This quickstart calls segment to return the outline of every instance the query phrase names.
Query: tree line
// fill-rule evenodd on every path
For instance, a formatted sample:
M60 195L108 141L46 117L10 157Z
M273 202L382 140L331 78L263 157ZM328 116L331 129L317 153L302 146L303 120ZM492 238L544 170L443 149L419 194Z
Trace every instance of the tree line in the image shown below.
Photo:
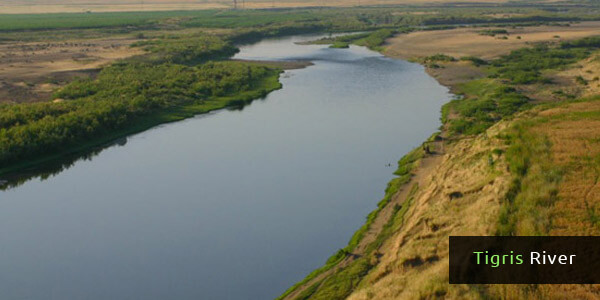
M189 105L212 107L223 107L229 103L214 103L219 97L230 96L260 88L261 81L268 77L276 76L280 71L258 65L229 61L209 62L195 66L189 66L169 63L123 62L104 68L95 79L83 79L74 81L55 93L56 101L25 104L0 104L0 168L42 155L57 153L132 126L142 117L174 108ZM266 92L261 90L259 94Z

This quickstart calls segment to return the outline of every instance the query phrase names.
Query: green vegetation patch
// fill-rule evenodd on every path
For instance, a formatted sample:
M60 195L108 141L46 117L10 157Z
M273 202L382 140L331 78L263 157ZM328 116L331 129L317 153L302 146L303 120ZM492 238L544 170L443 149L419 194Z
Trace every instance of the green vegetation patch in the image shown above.
M434 54L436 55L429 56L424 58L424 62L452 62L457 60L454 57L443 54Z
M475 66L483 66L488 64L488 61L485 60L475 56L465 56L460 58L461 61L468 61L472 62Z
M480 36L481 35L492 36L500 35L498 34L508 35L509 33L507 30L503 29L487 29L485 30L479 31Z
M497 235L546 235L550 229L551 219L549 214L551 206L557 199L558 187L562 174L561 170L552 163L551 156L551 145L547 137L527 131L534 122L519 122L504 135L500 136L510 145L505 154L513 178L504 202L501 207L497 230Z
M151 53L150 60L157 62L164 62L182 64L196 64L210 60L216 60L231 57L240 50L223 39L213 35L201 34L177 36L168 36L158 39L137 42L131 47L141 47L145 50Z
M122 63L105 68L95 80L81 80L73 82L57 92L55 96L64 100L57 102L22 104L5 104L0 106L0 172L5 172L15 165L32 162L57 153L71 152L83 144L105 141L107 137L115 138L115 132L124 132L131 128L146 128L162 123L228 106L237 106L266 95L270 91L280 87L278 80L280 70L257 65L238 62L213 62L194 67L172 64Z
M353 261L349 266L336 270L334 274L328 276L322 281L315 285L314 288L308 289L299 295L297 299L327 300L340 299L346 298L360 282L373 266L367 257L363 257Z
M588 57L591 53L590 49L586 47L570 47L566 48L558 47L553 47L543 44L530 48L526 48L515 50L499 59L492 61L491 65L493 65L494 77L504 78L508 79L514 84L549 83L550 81L542 75L542 71L560 68Z
M508 147L505 154L513 179L501 208L500 214L497 226L497 235L523 235L528 236L547 235L552 227L552 207L558 199L559 185L563 179L564 167L557 165L552 157L552 145L548 137L532 129L539 126L548 126L555 122L581 120L600 120L600 111L578 111L548 116L541 116L519 121L497 137L504 139ZM600 161L599 157L585 156L577 158L580 163L599 169ZM585 204L588 210L589 220L578 220L598 224L598 217L594 209ZM581 101L598 101L599 97L594 98L549 105L545 107L562 106ZM569 164L569 169L576 166Z
M186 19L181 22L181 26L188 27L224 28L239 28L262 27L277 24L308 22L319 20L313 12L309 10L296 9L296 10L223 10L213 13L210 17L204 16L194 16Z
M382 50L381 46L384 44L386 39L391 37L395 34L399 32L399 30L387 29L381 29L371 33L365 37L359 39L352 42L358 45L367 47L370 49L378 51Z
M481 79L468 82L460 86L459 90L468 97L453 100L445 105L442 110L442 122L449 124L449 131L453 134L478 134L483 132L498 121L528 107L529 99L516 91L514 88L507 86L494 79ZM459 116L451 119L448 116L451 111Z
M600 36L596 36L592 37L589 37L573 41L567 42L563 42L560 47L564 49L577 48L600 48Z
M122 13L63 13L41 14L16 14L0 15L0 31L21 30L60 29L69 28L74 29L126 26L142 26L151 24L159 19L177 16L181 13L169 12L154 13L144 12L124 12Z
M564 67L588 57L600 46L600 37L592 37L576 41L563 43L557 47L542 44L529 48L518 49L498 59L489 62L473 57L466 57L460 59L472 61L476 65L484 66L489 64L488 70L491 74L488 78L471 81L458 86L458 92L465 97L459 99L455 99L443 106L442 111L442 122L447 125L451 134L479 134L500 120L511 116L531 106L528 98L517 91L512 85L519 84L550 83L550 80L543 76L545 71ZM581 78L576 78L577 82L583 86L589 83ZM444 59L444 55L436 55L435 58ZM452 118L449 114L455 114Z
M372 50L378 51L382 50L381 46L385 43L386 39L390 38L395 34L401 32L407 32L411 30L406 28L402 29L389 29L385 28L370 32L345 35L334 37L329 37L310 42L310 44L331 44L330 48L348 48L349 44L353 44L366 47Z

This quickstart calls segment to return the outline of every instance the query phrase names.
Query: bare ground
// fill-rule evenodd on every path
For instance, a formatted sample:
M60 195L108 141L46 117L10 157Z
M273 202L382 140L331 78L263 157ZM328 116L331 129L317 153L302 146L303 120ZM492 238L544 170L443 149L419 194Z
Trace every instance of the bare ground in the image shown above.
M12 42L0 44L0 103L50 101L52 91L77 77L91 77L103 66L116 60L144 53L139 49L129 47L136 40L124 38L110 38L108 39L86 40L77 40L58 42L38 42L32 43Z
M445 142L446 152L429 165L420 179L419 188L405 217L402 227L382 245L379 251L382 255L377 266L365 277L358 288L347 299L432 299L431 295L435 293L435 284L447 285L448 249L448 235L489 235L493 232L502 197L509 184L505 163L502 157L494 156L495 165L489 166L487 153L498 147L503 147L501 141L490 137L504 128L507 124L498 124L484 137L462 139L449 143ZM458 287L454 296L446 295L446 299L469 299L462 289Z
M493 36L481 35L480 32L490 28L462 28L447 30L421 31L400 35L388 40L385 53L390 56L408 59L420 58L437 54L444 54L459 58L465 56L475 56L485 59L495 58L516 49L541 42L557 42L582 38L587 36L600 35L600 22L583 22L566 27L562 26L542 26L515 28L497 28L507 30L510 34ZM504 35L508 39L501 39Z

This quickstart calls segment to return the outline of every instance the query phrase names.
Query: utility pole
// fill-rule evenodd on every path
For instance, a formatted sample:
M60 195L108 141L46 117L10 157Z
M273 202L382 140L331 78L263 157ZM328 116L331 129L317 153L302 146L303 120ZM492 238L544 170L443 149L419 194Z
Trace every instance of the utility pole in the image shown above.
M235 0L233 1L234 5L234 9L237 9L237 0Z

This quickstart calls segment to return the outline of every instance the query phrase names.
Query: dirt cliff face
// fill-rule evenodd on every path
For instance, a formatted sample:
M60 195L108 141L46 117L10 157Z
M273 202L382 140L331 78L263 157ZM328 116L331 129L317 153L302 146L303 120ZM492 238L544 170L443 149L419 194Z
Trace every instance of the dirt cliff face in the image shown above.
M419 169L414 179L419 179L419 172L428 171L418 182L412 181L408 184L418 184L418 189L406 214L401 228L383 244L379 251L382 255L379 262L363 280L357 289L350 295L349 299L416 299L443 296L464 297L476 292L465 286L455 286L451 288L448 284L448 235L494 235L501 203L509 187L510 179L506 163L502 155L493 154L493 150L505 147L501 140L495 137L500 130L505 127L507 123L501 123L488 130L487 134L472 138L467 138L452 142L446 142L440 159L428 162L434 165ZM425 159L420 163L427 164Z
M535 108L519 115L514 119L500 122L479 136L444 143L444 153L438 161L429 161L434 164L420 168L410 184L418 184L419 188L412 199L401 226L378 250L381 258L347 299L570 299L599 299L600 285L448 285L448 235L496 235L503 226L499 221L516 182L520 182L518 191L511 201L512 235L598 235L600 231L599 211L600 145L600 97ZM513 171L515 160L521 158L528 161L527 169L518 177ZM514 150L519 147L530 150L530 154L515 154ZM506 138L518 131L519 138ZM427 164L427 156L420 163Z

